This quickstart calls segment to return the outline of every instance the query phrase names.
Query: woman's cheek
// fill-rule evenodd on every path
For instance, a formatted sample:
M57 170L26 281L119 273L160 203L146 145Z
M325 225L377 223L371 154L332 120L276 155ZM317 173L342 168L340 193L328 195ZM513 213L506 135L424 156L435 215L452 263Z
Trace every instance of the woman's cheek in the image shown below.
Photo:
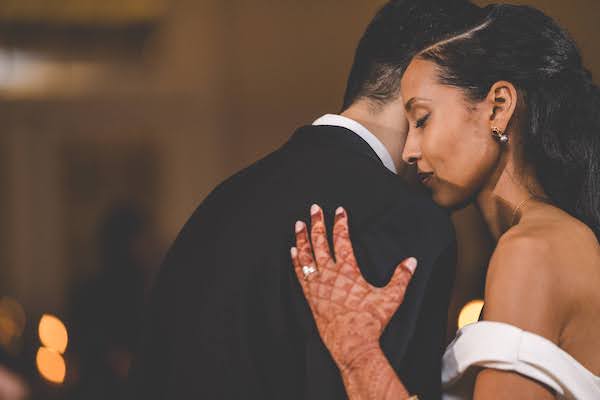
M481 154L473 154L473 147L466 142L458 140L448 140L448 135L444 136L440 136L438 140L432 140L424 146L424 155L428 153L429 157L428 160L433 168L436 176L435 184L433 186L433 200L441 206L452 208L462 204L473 196L474 192L480 187L481 173Z
M452 171L456 165L456 156L459 151L456 141L451 134L443 129L435 129L425 135L422 145L422 153L423 157L434 170L434 173L441 178L448 177L453 175Z
M421 154L423 159L430 167L435 169L437 164L441 161L443 161L443 152L440 150L443 148L440 144L440 140L444 139L434 130L430 131L425 131L421 143Z

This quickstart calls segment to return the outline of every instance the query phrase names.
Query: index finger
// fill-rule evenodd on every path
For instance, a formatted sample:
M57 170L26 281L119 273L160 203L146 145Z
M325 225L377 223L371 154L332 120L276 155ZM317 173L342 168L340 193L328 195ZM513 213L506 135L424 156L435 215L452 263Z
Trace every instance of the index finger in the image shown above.
M301 221L297 221L295 226L296 242L296 246L298 253L298 259L300 263L302 270L306 268L317 268L313 257L313 253L310 241L309 242L308 236L307 227L305 223ZM318 268L316 272L304 277L303 279L310 280L314 275L318 273Z
M305 278L302 269L302 265L299 259L299 255L298 251L296 247L291 247L290 253L295 272L301 287L308 302L311 306L310 292L308 288L308 283Z

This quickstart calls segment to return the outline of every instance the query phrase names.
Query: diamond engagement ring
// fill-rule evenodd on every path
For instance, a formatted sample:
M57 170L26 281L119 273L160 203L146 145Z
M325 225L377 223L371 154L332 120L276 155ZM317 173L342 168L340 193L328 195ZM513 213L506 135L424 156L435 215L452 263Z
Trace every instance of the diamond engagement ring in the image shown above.
M304 278L305 280L309 278L309 276L317 272L317 268L314 266L303 266L302 269L304 276Z

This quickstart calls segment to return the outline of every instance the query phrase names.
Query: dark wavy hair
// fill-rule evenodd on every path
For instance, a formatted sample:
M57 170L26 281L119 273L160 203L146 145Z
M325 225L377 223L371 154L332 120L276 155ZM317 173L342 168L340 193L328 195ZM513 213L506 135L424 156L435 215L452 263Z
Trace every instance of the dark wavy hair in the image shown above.
M342 110L346 109L359 99L368 99L378 104L384 104L398 98L402 74L415 53L440 38L468 28L481 19L481 9L467 0L390 0L375 15L361 38L357 48L347 83Z
M502 80L510 82L518 89L520 100L512 124L518 121L523 161L534 168L541 185L554 204L585 223L600 237L600 91L583 65L581 56L574 41L555 21L538 10L527 6L493 5L486 8L487 16L468 30L451 38L440 41L421 51L416 57L437 63L441 83L462 89L469 101L481 101L487 96L493 84Z

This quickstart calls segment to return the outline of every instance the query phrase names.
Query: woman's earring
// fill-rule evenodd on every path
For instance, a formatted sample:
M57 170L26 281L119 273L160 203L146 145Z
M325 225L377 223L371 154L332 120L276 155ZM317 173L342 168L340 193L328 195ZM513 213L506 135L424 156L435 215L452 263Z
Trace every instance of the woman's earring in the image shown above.
M503 144L505 144L509 142L509 136L504 133L503 131L496 127L492 127L492 136L498 141Z

